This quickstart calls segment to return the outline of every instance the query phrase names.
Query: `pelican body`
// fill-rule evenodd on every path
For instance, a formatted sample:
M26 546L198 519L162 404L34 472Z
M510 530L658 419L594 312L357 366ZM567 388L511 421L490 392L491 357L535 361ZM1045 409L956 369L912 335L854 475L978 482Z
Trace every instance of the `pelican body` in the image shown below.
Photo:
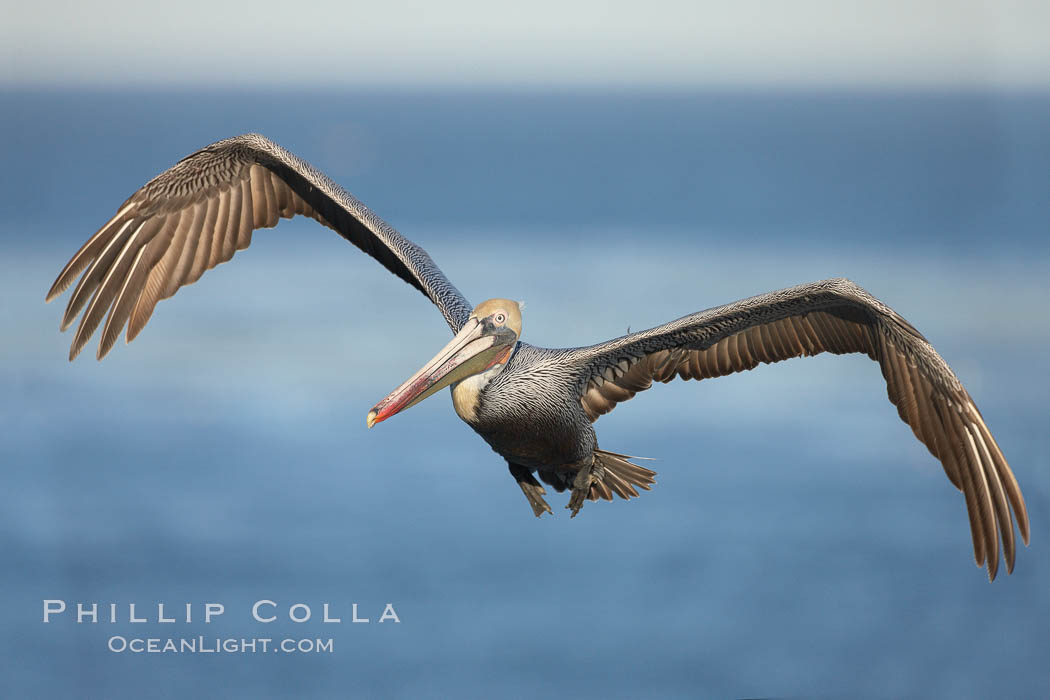
M158 302L249 245L253 230L275 226L279 219L305 214L337 232L424 294L441 312L455 336L430 361L372 408L366 418L369 428L450 386L455 412L501 455L536 516L552 512L540 481L571 494L567 506L575 517L587 500L635 497L655 484L654 472L631 462L628 456L600 449L592 423L655 382L717 377L792 358L823 353L864 353L879 364L898 414L941 463L950 481L965 497L976 561L995 579L1001 555L1010 573L1015 559L1015 525L1026 545L1029 538L1028 516L1018 483L972 399L945 361L909 322L848 279L831 279L764 294L692 314L656 327L587 347L549 350L522 342L522 305L510 299L489 299L473 308L421 248L410 242L329 178L280 146L254 133L219 141L190 155L137 190L63 268L46 297L50 302L79 278L60 324L64 331L80 316L69 354L72 361L105 319L97 354L101 360L125 328L128 343L143 329Z

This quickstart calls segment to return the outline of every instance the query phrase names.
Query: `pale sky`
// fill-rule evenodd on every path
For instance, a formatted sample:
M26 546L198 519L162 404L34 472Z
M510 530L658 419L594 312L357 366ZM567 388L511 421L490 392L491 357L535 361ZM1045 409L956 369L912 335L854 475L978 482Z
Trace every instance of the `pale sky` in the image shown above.
M239 85L522 86L598 85L603 86L937 86L1050 88L1050 0L893 0L873 1L827 0L764 1L757 0L609 2L454 0L423 2L325 0L321 2L186 0L152 2L121 0L38 2L6 0L0 31L0 85Z

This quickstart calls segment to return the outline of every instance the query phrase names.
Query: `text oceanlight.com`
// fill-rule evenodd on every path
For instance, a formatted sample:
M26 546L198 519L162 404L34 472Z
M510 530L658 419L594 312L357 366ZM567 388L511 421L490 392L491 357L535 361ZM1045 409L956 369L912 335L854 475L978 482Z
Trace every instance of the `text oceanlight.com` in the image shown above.
M110 637L108 641L108 650L117 653L225 653L229 654L244 653L334 653L334 640L330 638L303 639L241 638L209 638L202 636L186 638L127 638L119 635Z

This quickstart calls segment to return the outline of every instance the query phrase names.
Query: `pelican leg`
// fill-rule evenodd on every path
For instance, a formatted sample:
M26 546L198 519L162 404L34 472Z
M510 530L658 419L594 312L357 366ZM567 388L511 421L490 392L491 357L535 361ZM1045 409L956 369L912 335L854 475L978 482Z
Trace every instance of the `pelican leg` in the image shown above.
M544 489L532 474L531 470L508 462L508 466L511 474L515 479L529 503L536 517L541 517L544 512L553 514L552 509L542 496L546 493Z
M573 482L572 494L566 508L572 511L571 517L575 517L582 508L590 493L591 486L594 482L601 481L604 477L605 472L604 467L595 459L590 465L580 467Z

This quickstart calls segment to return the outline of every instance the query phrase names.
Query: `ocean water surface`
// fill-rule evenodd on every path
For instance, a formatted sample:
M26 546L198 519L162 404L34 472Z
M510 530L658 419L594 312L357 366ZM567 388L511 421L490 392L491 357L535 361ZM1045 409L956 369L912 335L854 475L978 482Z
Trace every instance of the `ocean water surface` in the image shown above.
M512 93L124 93L6 92L0 136L8 166L0 176L0 320L6 330L0 365L0 552L4 556L0 690L4 697L631 697L721 696L1036 697L1050 689L1044 651L1050 608L1050 491L1045 397L1050 389L1050 250L1047 234L1050 97L1000 94ZM93 344L71 365L58 325L65 299L45 307L42 297L64 262L135 188L185 154L221 137L258 130L323 169L428 252L472 302L502 295L526 301L523 340L548 347L589 344L760 292L832 276L848 276L910 319L948 360L979 405L1024 489L1032 522L1032 545L1018 552L1016 571L991 583L974 565L963 499L888 402L879 368L866 358L827 356L761 367L733 378L659 386L601 418L596 427L603 448L654 458L659 485L632 502L591 503L572 521L553 493L554 516L536 520L498 457L456 417L444 392L369 431L366 411L446 343L449 329L423 297L331 232L299 219L256 233L253 246L160 305L141 337L96 364ZM114 637L332 639L331 653L137 653L108 650ZM42 623L45 599L101 604L100 622L77 624L71 611ZM159 623L156 603L180 612L191 603L192 622ZM273 600L278 621L260 624L250 613L256 600ZM310 605L310 621L291 623L290 606ZM205 624L204 604L223 603L225 613ZM151 621L128 622L130 602ZM401 621L378 621L389 602ZM118 622L106 622L110 603L120 604ZM341 623L322 622L324 603Z

